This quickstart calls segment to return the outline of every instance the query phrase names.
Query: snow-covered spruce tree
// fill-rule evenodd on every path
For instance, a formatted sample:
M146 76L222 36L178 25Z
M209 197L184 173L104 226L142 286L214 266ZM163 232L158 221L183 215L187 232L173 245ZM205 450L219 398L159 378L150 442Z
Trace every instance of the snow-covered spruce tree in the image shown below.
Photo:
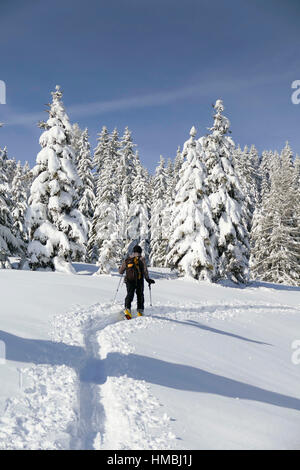
M112 171L114 176L113 180L114 180L115 189L116 193L115 197L116 201L119 201L122 181L121 178L121 170L122 168L120 164L120 146L119 135L116 127L111 134L110 139L108 145L108 153L111 163L112 167Z
M151 210L150 229L151 233L150 250L150 254L151 266L161 267L165 266L167 253L168 241L166 234L166 228L163 224L164 219L163 216L165 208L167 182L164 158L161 155L159 164L156 169L153 182ZM169 230L168 226L167 230Z
M298 155L296 155L294 162L295 173L296 183L299 189L300 187L300 156Z
M280 159L277 152L273 153L272 151L263 151L259 169L259 180L260 184L259 199L254 212L250 235L251 251L250 261L251 277L254 279L261 276L262 272L265 267L264 262L265 258L269 256L269 236L273 222L273 215L267 212L267 203L271 188L271 175L280 172Z
M295 238L300 242L300 158L297 154L294 160L294 168L293 172L294 176L293 181L294 181L295 193L297 201L297 205L295 209L295 214L296 224L298 228ZM298 262L298 266L300 266L300 249L296 254Z
M249 151L247 145L242 152L239 146L236 150L233 155L234 156L233 161L238 174L249 210L251 218L252 218L258 198L258 169L259 165L257 160L258 156L257 151L253 145Z
M249 232L250 233L254 211L259 201L259 188L257 152L254 146L252 146L250 152L247 146L242 151L239 145L233 152L233 161L234 169L240 182L245 204L245 209L244 213L246 217L245 219L245 223Z
M106 126L103 126L101 132L98 134L97 145L94 151L93 161L93 165L95 172L95 184L97 185L98 178L101 174L102 168L107 155L109 142L110 139L108 130Z
M292 155L289 146L286 146L281 155L280 165L276 164L271 165L270 178L270 191L264 195L261 204L260 211L257 212L251 235L253 248L251 255L251 267L252 277L271 282L285 283L291 285L300 285L300 205L294 169L292 163Z
M279 155L277 152L273 153L272 151L263 151L258 171L259 175L259 181L260 185L259 194L259 201L262 201L269 192L270 191L271 181L270 175L273 167L279 165Z
M139 160L138 153L134 156L136 161L135 166L135 175L133 178L131 186L131 198L128 213L128 226L127 230L128 238L128 249L132 248L135 244L140 244L147 261L149 257L150 241L150 229L149 225L150 219L150 206L148 184L146 174Z
M137 146L133 143L130 130L126 126L125 131L120 143L119 156L119 170L117 176L119 183L118 191L120 195L119 204L119 215L118 219L120 239L122 240L122 255L126 256L132 244L132 240L128 230L129 230L129 225L132 214L129 214L130 207L133 196L133 182L137 174L137 157L134 148Z
M93 166L90 149L89 138L87 128L82 133L80 138L78 142L78 161L77 165L78 173L82 183L79 189L78 194L78 208L80 212L84 215L87 221L89 228L89 234L92 230L92 222L94 214L95 208L95 187L94 176L92 172ZM88 262L88 258L86 255L86 259Z
M233 166L232 157L235 147L233 140L228 136L230 124L229 120L222 114L224 109L222 100L217 100L214 106L215 113L214 118L214 124L209 135L199 139L205 154L205 161L207 169L207 185L209 200L216 229L216 240L217 258L214 265L215 269L214 279L230 279L236 282L246 282L248 278L248 264L250 252L249 235L245 221L247 218L245 213L246 209L241 185Z
M180 171L182 166L187 152L186 147L181 153L180 147L178 147L176 156L173 164L172 160L168 158L168 162L166 168L166 184L165 205L162 215L162 225L164 228L164 239L167 243L166 247L166 251L168 254L169 249L167 241L170 239L171 233L171 225L172 213L175 199L176 195L176 188L178 180L180 176ZM167 260L164 262L167 263Z
M77 170L78 172L78 165L80 157L80 143L79 143L82 137L82 131L79 126L77 122L72 125L72 132L71 145L73 149L74 153L74 157L76 165Z
M22 244L24 248L28 240L27 232L25 224L25 217L27 209L27 188L26 183L24 178L24 174L21 162L18 162L16 169L15 175L12 182L11 192L12 202L12 214L13 222L12 231L16 238L22 241Z
M7 159L6 164L6 171L9 188L11 188L12 182L14 178L16 172L17 164L15 159L14 158L12 159Z
M184 156L182 151L181 153L181 149L180 146L178 146L176 156L174 161L173 176L173 198L175 198L175 190L178 180L180 171L184 161Z
M285 174L286 171L287 173L289 178L292 178L293 171L294 173L293 153L288 141L287 141L285 146L282 151L280 157L281 167Z
M23 184L26 189L27 197L27 202L30 194L30 189L32 182L32 176L29 164L26 160L22 170L23 174Z
M214 277L214 267L215 261L214 244L212 242L216 228L212 218L209 201L206 192L206 187L205 182L207 177L206 170L203 160L202 151L199 142L195 141L196 130L193 126L190 133L190 139L184 144L184 150L186 157L181 169L178 182L176 188L176 194L171 227L170 250L167 256L167 263L172 267L178 269L181 275L195 278L201 280L212 280Z
M108 274L116 267L120 260L121 256L121 246L118 229L117 219L118 191L116 167L116 159L118 158L117 145L118 135L116 129L112 135L110 140L102 162L102 169L101 174L98 179L97 188L95 218L95 231L96 235L94 241L98 254L97 264L99 267L97 274Z
M259 168L260 164L260 157L256 148L254 145L251 145L248 155L249 155L249 159L251 163L252 174L251 175L251 182L253 190L254 198L254 207L259 202L260 180Z
M99 214L99 208L97 205L97 195L98 179L101 178L103 166L107 158L108 152L108 148L110 140L108 130L106 126L103 126L101 132L98 134L97 145L94 151L93 161L95 193L96 193L95 206L92 222L90 227L88 239L87 254L87 261L92 263L96 263L99 256L97 242L97 226Z
M165 171L166 179L166 191L164 199L165 204L162 215L162 225L164 229L164 238L167 242L170 238L171 234L171 222L176 191L176 185L178 181L179 175L178 173L177 180L175 177L173 161L169 158L166 167ZM168 245L167 247L167 253L169 250Z
M7 255L20 254L22 248L22 244L21 240L17 239L13 233L12 226L13 226L11 194L8 182L8 179L6 171L7 169L6 162L7 164L7 152L6 148L2 149L0 147L0 253Z
M234 170L236 173L239 179L245 202L244 218L244 222L249 232L251 230L253 214L255 209L255 201L251 190L252 186L249 180L250 169L249 161L247 158L248 149L249 148L245 147L244 152L238 144L238 147L234 149L232 156L232 162L234 166Z
M49 119L44 123L40 123L40 127L45 129L40 138L41 151L38 153L36 165L32 171L34 178L30 192L29 205L26 216L26 221L29 233L28 255L30 259L30 267L34 270L38 269L61 270L69 272L74 272L70 261L84 256L88 226L85 218L78 209L74 209L75 196L81 183L76 170L74 160L74 152L71 145L72 137L72 128L62 102L62 93L58 85L52 95L52 102L49 106Z

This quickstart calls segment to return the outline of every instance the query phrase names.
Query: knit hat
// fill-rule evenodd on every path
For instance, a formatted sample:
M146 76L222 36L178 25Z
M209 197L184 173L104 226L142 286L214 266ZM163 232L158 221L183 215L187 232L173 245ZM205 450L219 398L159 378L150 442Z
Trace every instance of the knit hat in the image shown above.
M133 251L133 253L139 253L141 254L142 253L142 249L139 245L135 245L137 246L134 246Z

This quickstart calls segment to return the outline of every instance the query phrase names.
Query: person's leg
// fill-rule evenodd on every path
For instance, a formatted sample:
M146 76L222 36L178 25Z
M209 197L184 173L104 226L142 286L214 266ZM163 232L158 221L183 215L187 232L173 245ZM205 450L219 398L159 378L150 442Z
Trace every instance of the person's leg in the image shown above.
M137 297L137 308L138 312L143 313L144 309L144 281L143 279L138 281L136 289Z
M131 304L134 297L135 287L135 282L126 281L127 295L125 299L125 309L128 309L130 312L131 310Z

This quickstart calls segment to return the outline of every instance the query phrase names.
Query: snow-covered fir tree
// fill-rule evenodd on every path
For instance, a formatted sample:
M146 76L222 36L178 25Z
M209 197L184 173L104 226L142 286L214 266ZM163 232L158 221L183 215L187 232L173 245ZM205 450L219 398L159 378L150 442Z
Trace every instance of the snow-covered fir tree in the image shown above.
M168 241L166 236L166 232L169 231L169 227L164 227L164 214L166 201L167 185L167 179L164 159L161 155L159 164L156 169L153 181L152 196L151 211L150 228L151 232L150 253L151 266L161 267L165 266L167 253Z
M15 175L12 182L11 192L12 204L12 216L13 220L12 231L16 238L21 241L24 249L28 239L27 232L25 224L25 217L27 209L27 187L26 182L24 176L24 171L20 161L17 163Z
M299 188L300 186L300 156L297 154L294 161L295 175L296 181Z
M254 205L255 205L259 202L260 180L259 168L260 164L260 157L258 151L255 146L256 145L251 145L249 152L249 159L251 163L252 174L251 175L251 184L253 188L254 200Z
M259 201L262 201L269 192L271 185L271 179L270 175L273 167L275 166L277 167L279 163L279 155L277 152L267 151L263 151L258 171L260 188L259 189Z
M97 207L97 197L98 179L101 178L103 167L108 155L108 149L110 138L108 130L106 126L103 126L101 131L98 135L97 141L97 145L94 151L93 161L95 193L95 206L89 233L87 251L87 261L94 263L97 261L99 256L97 240L97 228L99 213L99 207Z
M12 213L13 207L11 197L11 192L8 181L7 170L7 160L8 160L6 148L2 149L0 147L0 253L7 255L20 254L22 248L22 244L21 240L17 239L13 232L13 220Z
M80 138L78 142L78 161L77 165L78 173L82 183L78 191L78 208L81 213L85 216L89 226L89 230L91 229L93 214L94 216L95 204L95 187L94 176L92 172L93 168L92 158L91 156L88 131L86 128L82 133Z
M102 177L102 171L106 160L107 160L109 141L110 141L109 134L107 127L103 126L101 131L98 135L97 141L97 145L94 151L93 163L94 173L94 180L96 197L95 202L95 208L90 229L89 234L87 253L87 260L95 264L99 256L97 238L97 228L99 213L99 208L97 205L97 197L98 179Z
M133 182L137 174L137 164L138 160L134 149L136 146L132 140L131 132L126 126L125 131L120 143L119 156L120 154L118 177L119 184L118 191L120 195L119 204L119 232L123 247L122 252L123 256L126 256L132 244L132 239L129 233L129 227L130 221L133 215L129 213L133 195Z
M37 155L36 165L32 171L34 178L30 192L29 205L26 216L26 221L29 232L28 254L30 259L30 268L35 269L56 269L74 272L70 261L84 256L88 227L86 219L79 210L74 208L75 197L81 183L75 167L75 154L71 145L72 139L72 128L62 102L62 93L58 85L52 95L52 102L49 106L49 118L46 122L39 125L45 129L40 138L41 151Z
M247 145L242 151L239 145L235 150L233 154L233 161L235 169L240 180L241 185L250 214L250 218L252 218L258 198L258 168L259 166L257 150L253 145L249 151Z
M118 217L118 186L116 169L118 154L117 150L118 144L118 132L114 130L102 159L102 168L100 176L98 178L96 196L95 212L93 221L95 230L95 236L92 242L96 248L95 252L98 254L97 261L99 268L97 274L110 273L113 268L115 268L120 261L122 248L119 236Z
M300 205L291 150L288 143L283 150L278 165L277 156L271 167L269 176L270 180L270 190L264 193L260 207L256 211L253 227L251 234L252 243L251 266L252 277L271 282L285 283L292 285L300 285Z
M164 229L164 238L166 241L170 239L171 233L171 222L176 192L176 185L180 176L177 173L177 180L175 177L174 169L174 165L171 159L169 157L166 167L165 171L166 183L166 190L164 198L164 203L165 203L162 215L162 226ZM167 253L169 249L167 246Z
M256 205L259 199L258 194L257 180L255 174L257 173L253 167L248 148L247 146L242 150L240 146L239 146L234 149L232 156L232 161L234 168L239 180L244 199L244 214L245 218L244 222L246 225L249 232L250 232L252 224L253 215L255 210Z
M81 134L77 144L78 145L77 156L77 168L81 183L78 189L78 192L76 196L76 206L85 217L87 221L89 229L88 231L89 235L88 236L87 249L85 259L88 263L90 259L88 255L89 242L92 235L93 227L92 225L95 209L96 198L95 193L95 181L93 171L93 164L90 149L88 130L86 128Z
M23 167L23 183L27 193L27 200L28 200L30 192L30 188L32 183L32 176L30 167L28 161L26 161Z
M134 245L138 244L140 245L147 260L149 256L150 240L150 229L149 225L150 219L149 205L150 207L148 184L147 176L139 160L138 153L135 156L135 165L134 172L135 174L132 179L131 186L131 195L128 212L128 222L127 231L129 244L127 249L130 250Z
M196 129L193 127L190 132L190 139L184 144L184 152L186 157L180 171L179 178L176 188L176 194L171 227L170 248L167 258L168 264L174 268L177 268L182 275L191 277L202 280L212 280L214 276L214 265L215 261L214 244L211 240L214 240L215 225L213 221L208 198L206 192L206 170L203 160L202 150L198 141L195 141Z
M93 215L88 244L88 258L90 262L98 263L98 260L104 258L100 254L99 250L103 242L103 238L99 237L99 217L101 217L101 205L107 191L103 186L103 177L105 180L105 184L109 184L108 178L111 173L113 180L111 184L115 192L113 199L115 205L119 197L119 189L120 179L118 178L120 170L119 165L119 140L117 128L114 130L110 137L107 127L103 126L101 133L98 134L98 143L95 150L93 164L95 171L94 175L95 181L96 194L94 215ZM116 218L116 223L118 223L118 210L115 215L111 216ZM116 209L114 205L113 211L115 214ZM107 198L111 201L113 198ZM107 217L104 213L104 218Z
M173 174L173 198L175 198L175 190L178 180L180 171L184 161L184 155L182 151L181 150L180 146L178 146L176 156L174 161Z
M74 157L76 165L77 171L78 169L78 165L80 157L80 139L81 141L83 131L80 128L78 123L74 123L72 126L71 143L74 153Z
M94 151L93 162L93 166L95 170L95 183L97 184L98 177L101 175L102 168L104 164L108 150L109 141L110 139L108 130L106 126L103 126L101 131L98 135L97 142L98 142L96 147Z
M281 167L284 172L288 172L289 176L290 177L291 177L294 170L294 166L293 159L294 161L293 154L293 153L288 141L287 141L284 148L282 150L280 158L281 166Z
M16 160L14 158L12 159L7 159L5 164L6 166L6 172L9 188L11 188L12 182L14 178L16 172L17 166Z
M166 174L167 192L167 196L170 201L172 200L174 193L175 187L177 183L178 180L175 179L174 174L174 165L170 157L168 159L166 167Z
M119 135L116 127L111 134L110 139L108 145L108 152L112 167L112 171L114 175L114 185L116 185L115 189L116 193L116 200L120 200L121 184L122 186L121 172L122 168L120 164L120 148L121 144L119 140Z
M200 139L204 152L207 171L207 187L210 204L216 229L216 243L217 257L215 261L215 279L224 279L228 278L236 282L247 282L249 273L248 264L250 252L249 235L245 221L247 217L245 213L246 209L241 185L232 162L235 145L232 139L228 136L230 124L229 119L222 115L224 108L222 100L217 100L214 106L214 125L210 129L210 134Z

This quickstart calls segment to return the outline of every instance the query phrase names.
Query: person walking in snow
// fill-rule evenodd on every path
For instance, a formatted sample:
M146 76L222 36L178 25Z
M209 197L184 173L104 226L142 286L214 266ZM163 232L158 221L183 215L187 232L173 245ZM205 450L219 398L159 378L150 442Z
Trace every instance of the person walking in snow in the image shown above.
M133 249L132 253L129 257L125 259L119 269L119 273L122 274L126 271L125 277L125 281L127 289L127 295L125 299L125 310L124 312L127 319L132 319L131 308L131 304L133 300L135 291L137 298L137 315L142 317L144 310L144 277L149 285L155 283L155 281L149 278L149 276L145 258L142 255L142 248L137 244Z

